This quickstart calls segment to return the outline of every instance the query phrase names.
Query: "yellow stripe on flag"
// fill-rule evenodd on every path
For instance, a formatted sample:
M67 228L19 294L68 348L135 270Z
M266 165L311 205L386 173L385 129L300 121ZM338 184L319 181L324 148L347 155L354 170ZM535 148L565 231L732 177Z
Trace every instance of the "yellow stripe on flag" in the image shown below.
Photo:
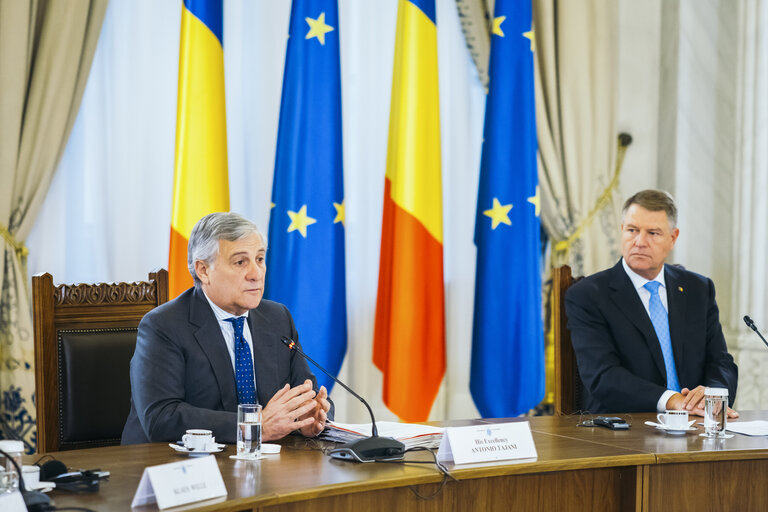
M194 225L201 217L212 212L229 210L229 198L223 53L221 45L209 28L183 6L182 8L174 184L171 228L173 232L169 257L169 276L170 296L174 297L192 285L192 279L187 270L186 249L185 245Z
M440 244L443 240L442 222L441 167L437 56L437 30L435 24L417 7L407 0L401 0L399 6L390 116L388 155L386 173L391 183L392 199L396 204L419 220L427 230Z

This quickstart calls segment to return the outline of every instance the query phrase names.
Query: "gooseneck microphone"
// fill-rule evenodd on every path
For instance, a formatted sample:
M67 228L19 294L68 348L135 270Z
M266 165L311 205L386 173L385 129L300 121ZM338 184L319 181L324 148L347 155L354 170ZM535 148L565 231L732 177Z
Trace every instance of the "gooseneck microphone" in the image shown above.
M768 346L768 342L761 334L751 318L747 315L746 314L743 318L743 319L747 326L756 332L756 333L766 345L767 346Z
M399 460L403 458L406 446L401 442L389 437L379 437L373 412L368 403L359 395L331 374L299 348L298 344L290 338L283 336L282 341L289 349L295 351L313 364L334 381L363 403L369 412L372 422L372 436L348 443L330 452L331 457L344 460L351 460L361 462L369 462L391 460Z

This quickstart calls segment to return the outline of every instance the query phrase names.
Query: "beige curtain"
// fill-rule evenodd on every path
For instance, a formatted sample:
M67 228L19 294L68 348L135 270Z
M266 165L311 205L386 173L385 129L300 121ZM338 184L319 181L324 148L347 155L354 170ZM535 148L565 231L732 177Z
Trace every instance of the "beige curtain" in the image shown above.
M617 68L617 3L613 0L587 0L576 2L559 0L535 0L533 5L536 40L536 109L539 150L539 172L542 207L541 219L553 243L552 266L570 264L575 275L587 275L613 265L619 258L618 242L621 200L618 194L616 110Z
M472 58L480 80L487 92L489 80L490 39L495 0L455 0L466 44Z
M24 440L28 452L35 451L35 429L33 329L31 315L31 299L25 265L26 251L24 244L45 195L77 114L103 20L107 0L0 0L0 156L0 328L0 438Z

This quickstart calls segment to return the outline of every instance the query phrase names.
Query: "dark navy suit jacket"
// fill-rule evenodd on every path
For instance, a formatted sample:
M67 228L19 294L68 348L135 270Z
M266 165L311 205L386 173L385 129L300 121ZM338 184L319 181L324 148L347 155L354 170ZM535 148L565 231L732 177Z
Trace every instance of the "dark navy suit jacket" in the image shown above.
M130 370L132 395L130 412L122 436L122 444L180 440L186 429L193 428L211 429L218 442L235 443L237 399L236 383L232 362L217 320L202 291L192 287L175 299L154 309L145 315L139 325L137 343ZM273 395L287 383L294 387L311 378L317 391L316 380L304 359L281 342L281 336L287 336L298 342L298 336L290 313L284 305L263 299L257 307L249 312L248 323L252 335L254 364L259 404L266 405ZM328 417L333 418L333 403Z
M666 389L666 372L660 345L651 320L620 260L614 267L585 278L570 287L566 293L565 304L568 323L580 375L585 386L585 409L593 413L616 412L655 412L658 400ZM738 374L736 365L728 352L720 323L713 282L708 278L675 266L664 265L670 334L680 386L692 389L699 385L728 388L730 405L735 398Z

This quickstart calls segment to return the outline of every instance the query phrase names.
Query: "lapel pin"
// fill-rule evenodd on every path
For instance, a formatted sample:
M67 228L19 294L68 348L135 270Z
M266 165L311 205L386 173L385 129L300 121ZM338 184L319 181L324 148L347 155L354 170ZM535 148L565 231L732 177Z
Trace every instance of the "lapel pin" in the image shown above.
M678 290L681 292L685 291L682 289L684 288L680 286L679 288L678 286Z

